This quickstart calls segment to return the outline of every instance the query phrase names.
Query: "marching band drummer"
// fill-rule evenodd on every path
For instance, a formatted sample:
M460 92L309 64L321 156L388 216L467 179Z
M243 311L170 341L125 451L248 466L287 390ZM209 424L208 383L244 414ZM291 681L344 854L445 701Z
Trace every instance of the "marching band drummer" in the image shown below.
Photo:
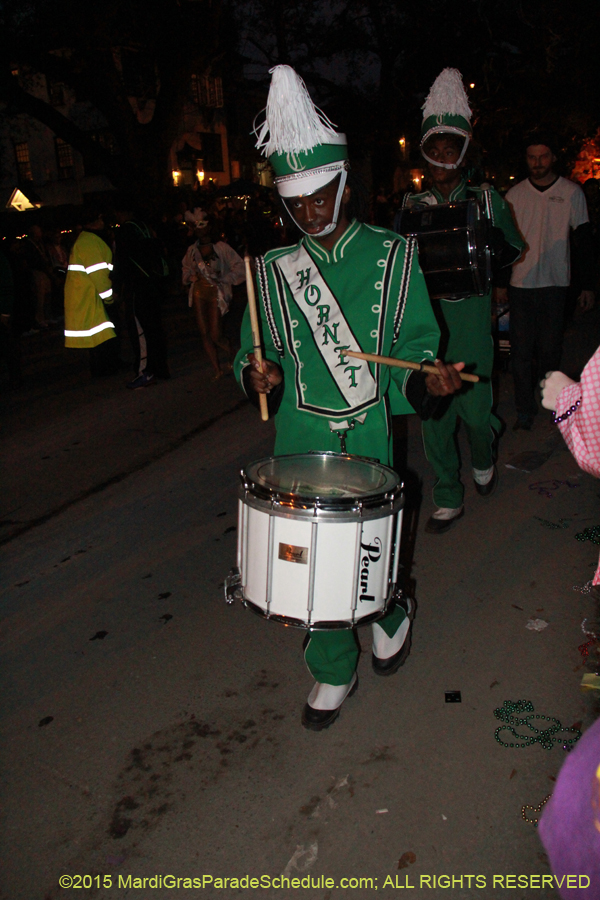
M464 513L464 488L460 480L460 465L455 433L459 417L464 423L471 454L473 478L476 490L482 497L491 495L497 484L498 476L493 453L494 433L500 434L500 422L492 412L493 401L491 379L494 351L491 329L491 295L472 296L459 300L440 300L440 306L447 333L441 335L444 358L465 360L475 374L484 377L478 383L469 385L454 396L442 415L423 421L423 436L426 455L436 474L433 496L437 508L426 523L425 531L439 535L449 530ZM432 185L430 190L405 197L404 206L419 207L477 198L492 224L492 245L495 269L510 267L520 256L525 245L515 225L509 207L490 185L468 186L464 177L465 154L472 132L470 121L471 112L460 72L446 67L435 81L425 102L421 135L421 152L428 164L428 172Z
M258 393L265 393L276 425L275 454L334 451L373 457L388 465L392 458L390 411L409 412L415 410L427 417L439 397L454 393L459 388L461 363L447 367L437 360L438 376L381 367L344 355L347 350L371 352L419 362L436 359L439 334L413 244L385 229L368 226L359 221L357 198L348 182L347 140L313 104L303 82L290 66L274 67L264 123L257 128L258 147L266 153L275 171L277 191L304 236L297 245L273 250L257 260L258 306L266 354L261 367L254 356L248 309L242 326L241 349L235 361L235 372L248 396L258 404ZM309 632L305 653L306 663L316 682L302 711L302 725L317 732L329 726L337 717L344 699L357 688L358 642L352 629ZM409 599L394 606L373 628L373 668L378 675L391 675L403 664L409 653L412 610Z

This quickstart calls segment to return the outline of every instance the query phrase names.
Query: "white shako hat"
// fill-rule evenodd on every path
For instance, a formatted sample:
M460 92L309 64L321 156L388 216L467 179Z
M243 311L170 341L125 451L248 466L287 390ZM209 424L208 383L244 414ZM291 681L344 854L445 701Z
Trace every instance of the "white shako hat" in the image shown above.
M430 164L452 169L458 168L464 157L472 132L470 120L472 115L461 74L456 68L445 68L436 79L423 106L423 121L421 131L421 153ZM464 137L464 142L460 156L455 164L442 163L429 158L423 149L426 142L432 135L441 133L454 134Z
M335 127L324 113L314 105L303 80L289 65L279 65L270 70L272 76L264 119L261 124L254 123L254 133L257 139L256 147L268 158L275 172L274 182L278 192L283 199L312 194L341 175L334 220L319 236L329 233L335 229L348 166L348 153L346 136L335 131Z

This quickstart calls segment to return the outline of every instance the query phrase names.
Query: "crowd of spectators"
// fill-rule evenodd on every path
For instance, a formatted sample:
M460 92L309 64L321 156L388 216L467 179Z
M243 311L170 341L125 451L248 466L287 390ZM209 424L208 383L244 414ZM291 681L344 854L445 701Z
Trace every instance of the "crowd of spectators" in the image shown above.
M0 248L10 265L2 268L4 307L10 294L11 315L3 315L3 327L0 338L0 369L8 373L9 386L14 389L22 383L19 360L30 336L51 332L62 334L64 320L64 290L69 254L82 229L82 208L65 208L28 213L26 218L17 213L0 226L5 233L0 242ZM184 297L187 292L182 284L182 261L196 239L194 210L203 209L210 218L214 241L227 244L242 257L247 250L253 257L271 248L292 243L300 236L272 190L250 182L240 182L236 187L190 191L189 196L180 193L162 213L139 210L140 214L162 246L169 273L162 288L167 293ZM404 191L390 192L380 185L371 192L368 218L375 226L392 227L395 215L402 205ZM105 228L102 237L114 252L118 225L114 202L108 195L101 204L104 212ZM597 219L595 201L600 194L594 181L595 193L586 185L592 219ZM7 276L12 278L10 288L5 285Z
M64 325L64 289L70 253L83 228L83 208L66 208L55 210L41 210L21 218L21 214L6 217L0 242L0 253L8 264L0 267L0 292L2 296L2 330L0 334L0 369L8 373L9 388L19 388L22 383L20 360L28 339L35 335L53 332L61 336ZM216 240L226 242L241 256L248 250L253 256L288 240L288 232L272 194L268 189L249 183L236 190L191 192L188 199L176 199L169 209L158 215L142 210L141 216L161 245L168 271L162 287L163 293L184 296L187 292L182 284L182 260L196 239L192 211L199 206L210 215ZM119 223L114 199L108 197L98 205L104 213L105 226L101 236L114 252Z

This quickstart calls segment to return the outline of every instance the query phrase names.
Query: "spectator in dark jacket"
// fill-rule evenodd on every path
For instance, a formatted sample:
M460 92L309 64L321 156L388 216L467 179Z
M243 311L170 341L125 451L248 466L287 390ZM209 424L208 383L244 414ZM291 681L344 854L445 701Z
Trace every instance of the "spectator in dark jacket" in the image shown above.
M166 379L170 377L168 365L166 340L163 328L161 308L163 299L162 278L164 261L161 254L159 242L146 224L134 214L133 204L126 199L121 199L115 211L119 226L115 235L115 253L112 280L115 291L124 305L129 334L134 353L134 364L135 378L126 385L133 390L153 385L157 378Z

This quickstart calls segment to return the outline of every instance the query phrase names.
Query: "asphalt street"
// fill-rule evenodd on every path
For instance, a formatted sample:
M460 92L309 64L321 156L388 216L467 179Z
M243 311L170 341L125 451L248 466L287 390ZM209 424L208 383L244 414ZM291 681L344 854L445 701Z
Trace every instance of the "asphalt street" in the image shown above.
M418 603L412 651L405 666L393 678L379 679L370 669L370 629L361 629L360 687L331 729L317 734L303 730L298 720L312 682L302 660L302 632L269 622L224 602L222 583L235 559L239 468L271 451L273 435L229 377L211 385L189 317L176 308L169 319L173 378L149 390L126 391L122 375L91 384L80 358L66 358L48 338L26 354L26 387L17 395L3 394L0 611L3 684L0 718L2 786L2 900L79 898L304 897L324 899L402 896L478 898L558 897L550 887L514 888L507 876L548 876L549 866L534 826L522 820L522 806L537 807L550 792L565 755L562 744L511 749L497 743L495 709L520 698L567 727L591 724L597 709L582 691L581 621L594 613L590 597L574 589L592 578L598 547L573 539L581 529L598 523L598 482L579 470L544 411L530 433L507 431L500 445L498 490L486 500L476 495L465 460L466 517L444 536L427 535L422 526L432 510L432 474L425 459L416 416L397 422L398 467L407 465L407 512L403 540L406 580ZM567 335L564 368L575 375L600 341L597 311L576 322ZM514 417L510 379L502 372L497 385L499 414L511 425ZM525 450L543 452L547 460L530 473L505 465ZM309 887L273 887L281 875L309 880ZM257 888L219 880L266 877ZM204 888L188 887L182 879L204 878ZM526 626L538 618L546 623L539 632ZM460 693L461 702L445 702L448 691Z

